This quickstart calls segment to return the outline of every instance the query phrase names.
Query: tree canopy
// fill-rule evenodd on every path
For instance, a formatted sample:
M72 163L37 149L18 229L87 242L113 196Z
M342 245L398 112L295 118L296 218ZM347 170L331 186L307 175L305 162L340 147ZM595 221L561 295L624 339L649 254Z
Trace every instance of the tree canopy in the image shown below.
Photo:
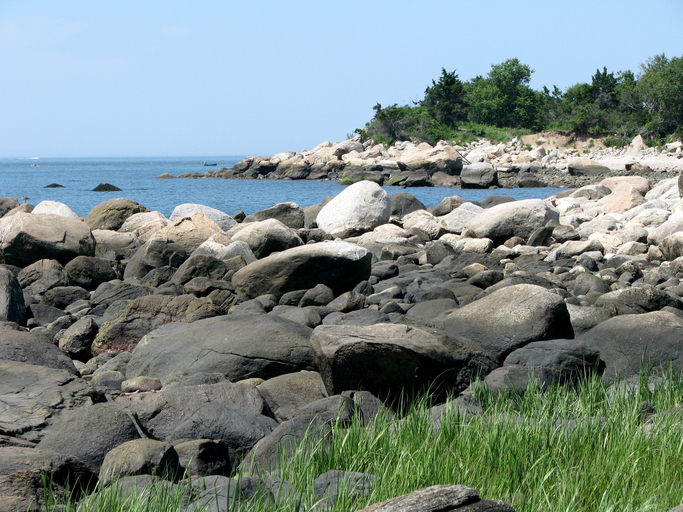
M378 142L389 143L398 140L413 140L434 143L441 139L459 139L463 131L471 132L482 126L527 130L567 129L581 131L614 132L615 138L624 141L638 134L655 141L668 137L683 135L683 57L668 58L663 54L648 59L642 66L637 76L630 70L614 72L606 68L597 69L590 82L580 82L562 91L555 86L538 91L532 89L529 84L534 70L514 58L492 66L486 77L478 76L464 83L455 71L441 70L441 76L425 89L424 98L410 105L382 107L379 103L375 105L373 118L359 133Z

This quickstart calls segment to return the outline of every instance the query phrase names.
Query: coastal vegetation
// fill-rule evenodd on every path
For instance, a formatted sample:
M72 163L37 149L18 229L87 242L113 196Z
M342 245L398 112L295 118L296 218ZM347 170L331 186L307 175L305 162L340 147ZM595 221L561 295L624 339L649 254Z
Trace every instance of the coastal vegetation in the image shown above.
M597 70L589 82L579 82L563 91L555 86L537 91L529 86L534 69L514 58L492 66L486 77L478 76L466 81L461 80L456 71L442 69L441 76L427 87L423 98L408 105L374 105L374 117L361 129L355 130L364 138L387 144L402 140L425 141L433 145L441 139L464 143L482 137L503 142L513 136L555 129L604 134L606 145L623 146L639 133L650 145L658 145L683 136L683 57L669 58L662 54L651 58L641 65L638 74L631 71L608 71L607 66Z
M476 488L484 499L501 499L520 511L629 511L666 510L682 502L683 443L680 434L683 379L673 374L650 378L645 372L639 378L610 387L597 375L586 377L580 386L555 386L545 389L533 380L525 392L493 394L482 382L472 385L472 395L484 409L473 415L457 408L447 409L436 425L429 396L417 401L400 419L385 410L368 425L356 417L351 424L334 424L327 442L305 443L292 455L283 458L278 477L291 484L292 499L283 498L276 503L256 497L250 503L250 510L289 511L308 510L318 502L313 493L314 479L331 469L374 475L374 485L364 496L342 485L331 511L359 510L368 505L434 484L460 484ZM147 495L125 497L115 486L100 491L78 506L79 511L153 511L168 512L185 509L183 484L171 488L160 481ZM238 502L221 506L223 510L238 510ZM61 504L59 510L75 510L75 504ZM248 474L237 471L235 479L247 478Z

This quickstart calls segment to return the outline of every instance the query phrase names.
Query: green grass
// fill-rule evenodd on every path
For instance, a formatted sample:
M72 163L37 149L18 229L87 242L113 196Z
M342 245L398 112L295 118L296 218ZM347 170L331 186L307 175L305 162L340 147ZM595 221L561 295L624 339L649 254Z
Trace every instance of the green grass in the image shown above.
M683 400L683 379L668 377L652 394L643 384L637 393L609 395L604 384L597 378L588 379L579 389L554 388L543 393L533 385L522 395L494 397L483 385L474 385L474 395L485 408L485 415L468 420L453 412L443 421L441 430L434 434L427 399L423 399L399 419L381 414L369 428L357 421L347 428L335 425L331 443L299 450L284 464L279 476L290 482L300 491L310 490L317 476L331 469L369 473L377 476L372 494L356 500L350 492L342 496L333 510L344 511L360 509L370 504L436 484L460 484L475 487L483 498L500 499L512 504L517 511L665 511L683 502L683 413L659 415L646 425L640 402L649 401L661 413L679 405ZM120 508L113 500L106 506L81 507L80 511L162 511L181 510L169 499L158 505L128 503ZM299 502L277 507L270 503L254 503L256 510L299 510ZM565 422L578 418L585 419L571 428ZM302 511L314 503L304 500Z

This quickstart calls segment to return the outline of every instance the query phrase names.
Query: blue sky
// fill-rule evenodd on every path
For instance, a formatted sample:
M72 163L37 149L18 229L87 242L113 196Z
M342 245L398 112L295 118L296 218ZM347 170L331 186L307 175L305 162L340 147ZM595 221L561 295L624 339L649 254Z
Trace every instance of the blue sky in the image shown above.
M466 80L487 73L491 66L514 56L533 68L532 88L556 85L562 89L578 82L587 82L596 69L639 71L637 66L656 54L683 56L683 12L681 0L639 1L624 0L562 1L343 1L260 2L212 1L66 1L0 0L0 157L174 156L249 155L308 149L325 140L342 140L372 117L372 106L378 102L384 105L421 100L425 88L446 68Z

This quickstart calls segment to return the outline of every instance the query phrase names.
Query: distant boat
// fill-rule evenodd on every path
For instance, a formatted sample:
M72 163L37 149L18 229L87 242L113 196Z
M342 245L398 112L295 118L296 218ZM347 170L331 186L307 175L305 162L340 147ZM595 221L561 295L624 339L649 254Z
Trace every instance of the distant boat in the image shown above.
M203 164L205 166L217 166L217 163L207 163L205 160Z

